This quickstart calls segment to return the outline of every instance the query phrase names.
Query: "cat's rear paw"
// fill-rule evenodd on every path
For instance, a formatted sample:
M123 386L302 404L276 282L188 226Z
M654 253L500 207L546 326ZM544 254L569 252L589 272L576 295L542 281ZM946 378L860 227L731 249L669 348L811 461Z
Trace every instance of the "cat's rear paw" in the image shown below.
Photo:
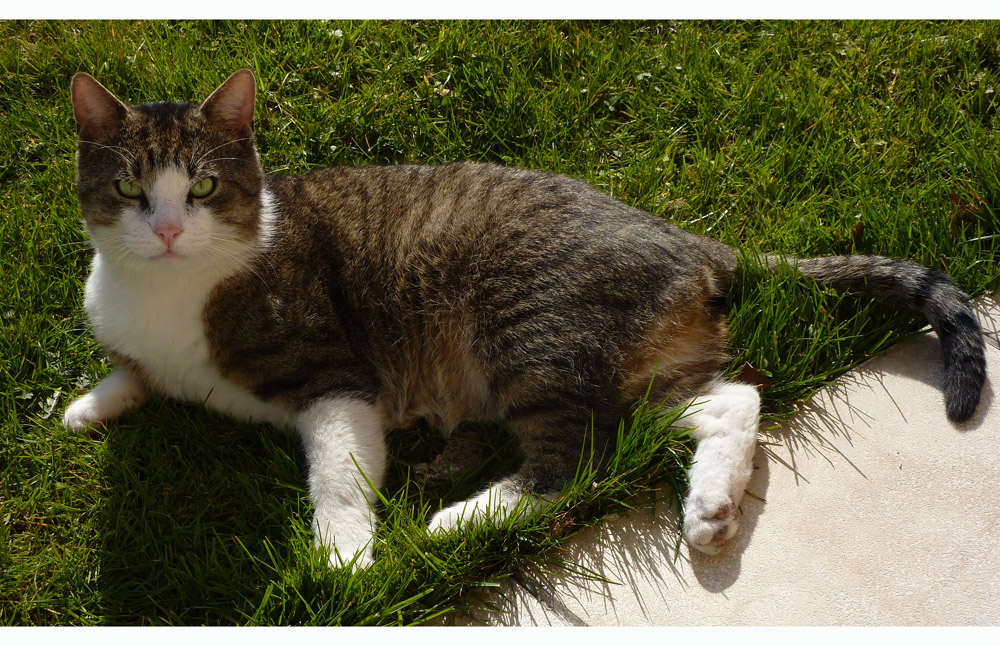
M549 502L551 497L532 494L524 496L513 484L503 482L491 486L473 498L453 504L438 511L428 524L428 532L433 533L439 531L445 532L465 526L498 521L510 517L521 518L536 511Z
M428 533L434 533L439 531L444 532L449 532L467 523L475 517L475 514L478 510L473 502L470 510L470 505L467 501L446 507L435 513L428 525ZM479 515L481 518L482 514L480 511Z
M717 555L727 542L736 534L739 524L737 517L738 506L728 497L719 500L711 501L703 499L689 499L686 504L683 532L685 539L691 547L709 555Z

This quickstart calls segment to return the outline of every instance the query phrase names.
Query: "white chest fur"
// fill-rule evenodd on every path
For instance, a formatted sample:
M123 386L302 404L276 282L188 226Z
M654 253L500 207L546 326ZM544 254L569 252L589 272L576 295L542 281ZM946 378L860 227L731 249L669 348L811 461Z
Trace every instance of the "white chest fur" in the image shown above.
M205 333L202 315L207 300L217 280L204 272L192 273L168 271L160 273L148 272L126 275L109 270L101 254L97 254L87 283L84 304L96 337L108 350L119 353L139 362L161 391L174 398L204 405L242 419L268 422L280 426L289 425L289 416L279 407L261 400L224 378L210 360L210 347Z

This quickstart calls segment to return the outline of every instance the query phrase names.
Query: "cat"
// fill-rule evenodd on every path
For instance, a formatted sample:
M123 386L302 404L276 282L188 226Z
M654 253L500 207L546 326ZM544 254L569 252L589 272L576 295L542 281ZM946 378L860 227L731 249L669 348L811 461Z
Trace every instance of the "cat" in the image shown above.
M372 562L373 509L386 467L385 432L423 418L446 433L463 420L503 420L522 443L524 462L514 474L431 516L431 532L488 520L493 513L530 514L573 478L587 436L601 456L633 403L648 391L650 400L692 404L686 419L696 444L681 530L692 549L717 555L738 530L738 507L750 476L759 420L760 395L753 385L727 382L719 375L727 346L723 302L741 261L738 253L720 242L682 230L661 218L618 202L582 182L550 173L473 163L326 169L295 175L264 174L255 146L253 123L256 81L249 69L235 72L200 104L165 102L127 106L85 72L73 77L71 91L78 132L77 189L81 211L95 254L83 301L93 332L116 368L92 390L67 406L63 422L73 432L104 424L155 394L201 404L229 415L298 431L306 454L315 546L328 552L330 566L361 568ZM767 256L770 268L786 262L820 283L881 296L922 312L941 337L946 413L956 423L973 416L985 378L984 338L964 294L943 274L908 261L874 256L785 259Z

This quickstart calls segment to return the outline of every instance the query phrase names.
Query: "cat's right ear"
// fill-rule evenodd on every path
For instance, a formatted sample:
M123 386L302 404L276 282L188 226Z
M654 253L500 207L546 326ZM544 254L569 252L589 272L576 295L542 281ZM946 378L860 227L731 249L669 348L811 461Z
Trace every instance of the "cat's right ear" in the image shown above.
M253 118L255 99L256 82L253 73L248 69L244 68L235 72L204 101L200 107L209 119L238 136L249 136L253 128Z
M77 125L79 140L99 143L105 141L115 133L128 112L128 107L91 76L81 71L73 77L71 87L72 99Z

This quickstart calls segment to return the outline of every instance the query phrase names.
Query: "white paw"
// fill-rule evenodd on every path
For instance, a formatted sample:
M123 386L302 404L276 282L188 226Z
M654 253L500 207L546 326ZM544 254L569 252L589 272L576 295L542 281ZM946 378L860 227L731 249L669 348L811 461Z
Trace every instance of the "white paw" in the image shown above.
M143 403L147 396L141 384L125 370L117 370L103 380L91 391L70 404L63 415L63 425L72 432L78 433L90 428L103 426L105 422L118 416L127 410Z
M515 509L520 497L515 491L505 491L504 484L492 485L482 492L467 500L458 502L442 509L434 515L428 526L428 531L432 533L438 531L450 531L467 525L471 523L478 524L485 522L495 517L500 517Z
M314 544L318 550L326 551L328 555L327 561L330 568L337 569L345 567L349 567L354 571L358 571L367 567L373 563L373 550L370 542L359 549L352 552L350 548L344 549L326 545L317 539Z
M439 531L446 532L451 531L465 525L472 519L476 517L477 509L475 499L454 504L441 510L434 515L428 525L428 532L433 533ZM482 519L482 512L477 515Z
M428 531L432 533L438 531L449 531L472 524L501 521L510 517L521 518L534 513L551 501L551 496L541 496L534 494L525 495L509 484L501 483L491 486L479 494L467 500L456 503L444 508L435 514L428 525Z
M698 495L692 495L685 504L685 513L683 531L684 538L692 548L710 555L717 555L727 542L736 534L739 524L737 517L738 504L728 495L705 497Z
M315 517L313 522L314 546L318 550L326 553L329 566L333 568L351 567L355 571L365 568L373 562L373 529L370 520L366 518L359 522L355 520L346 520L341 517L334 520L320 521Z
M99 425L104 421L98 417L99 410L94 393L88 393L70 404L64 414L63 419L63 426L72 432L77 433L83 432L87 427Z
M91 392L84 395L70 404L64 414L63 419L63 426L74 433L84 432L87 428L98 428L103 427L104 423L117 416L128 409L139 405L144 401L144 396L136 396L120 397L112 401L102 399L100 393Z

